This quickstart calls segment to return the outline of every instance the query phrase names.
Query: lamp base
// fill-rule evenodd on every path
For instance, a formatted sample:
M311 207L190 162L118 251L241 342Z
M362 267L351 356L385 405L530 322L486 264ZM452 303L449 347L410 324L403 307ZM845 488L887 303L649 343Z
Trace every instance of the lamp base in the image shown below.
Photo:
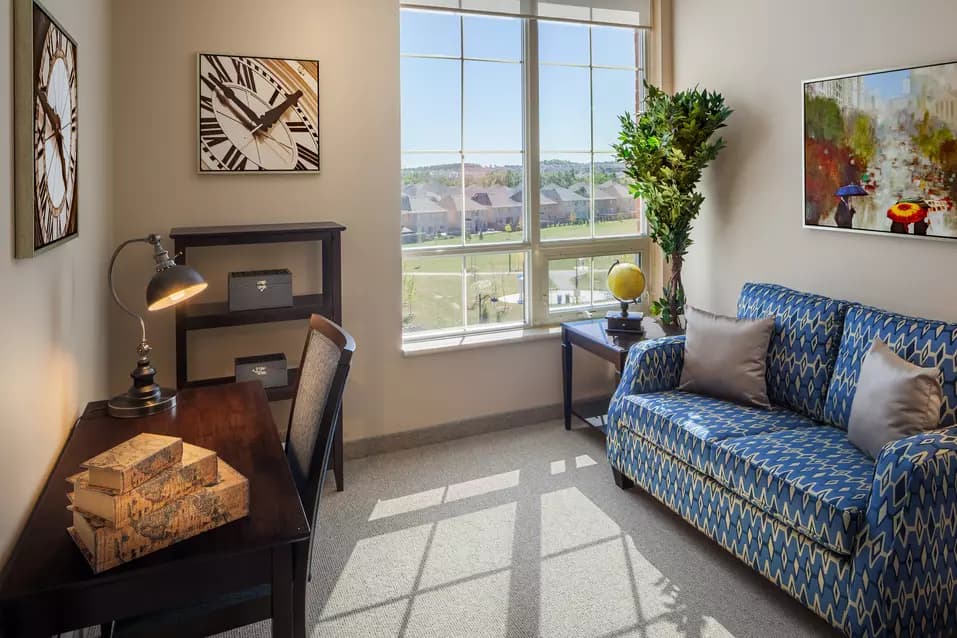
M118 418L137 418L164 412L176 407L176 391L168 388L160 388L159 393L145 397L133 396L128 392L113 397L108 403L108 412L110 416Z

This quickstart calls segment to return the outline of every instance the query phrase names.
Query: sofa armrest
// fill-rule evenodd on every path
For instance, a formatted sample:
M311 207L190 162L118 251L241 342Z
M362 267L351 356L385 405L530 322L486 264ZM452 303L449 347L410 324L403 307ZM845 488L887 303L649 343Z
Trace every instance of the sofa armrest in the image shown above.
M923 635L944 635L957 627L957 426L907 437L885 446L877 460L871 496L866 513L866 524L854 562L852 577L857 598L851 601L850 625L868 635L880 635L897 630Z
M675 389L678 385L683 365L685 336L673 336L642 341L633 345L630 350L617 388L611 402L612 407L616 406L628 395L648 393Z

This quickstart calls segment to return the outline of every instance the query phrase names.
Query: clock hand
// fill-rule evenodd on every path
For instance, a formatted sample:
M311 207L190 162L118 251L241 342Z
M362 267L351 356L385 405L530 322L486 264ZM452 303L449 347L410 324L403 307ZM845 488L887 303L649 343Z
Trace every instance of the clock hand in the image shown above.
M44 112L51 121L53 130L58 131L61 127L61 122L59 116L49 103L48 99L48 95L45 89L41 88L38 91L40 102Z
M214 84L216 89L231 102L237 106L243 114L251 122L257 122L260 116L251 109L251 108L238 98L232 88L226 85L214 75L210 72L209 76Z
M276 124L284 112L292 106L296 105L303 95L302 90L297 90L295 93L287 95L284 101L275 107L266 112L262 117L257 120L262 130L267 131Z
M41 105L52 125L54 129L54 137L58 154L60 159L62 174L65 181L67 173L65 154L63 146L62 121L51 105L49 104L47 91L43 87L37 92L39 93Z

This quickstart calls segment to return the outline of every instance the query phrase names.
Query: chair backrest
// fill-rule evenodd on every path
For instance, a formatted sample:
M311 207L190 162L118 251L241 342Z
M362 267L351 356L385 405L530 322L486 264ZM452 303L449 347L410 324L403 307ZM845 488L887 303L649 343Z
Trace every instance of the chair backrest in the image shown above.
M778 285L749 283L742 288L738 304L738 317L750 319L775 316L775 327L769 346L766 373L768 395L772 403L785 406L819 421L824 420L825 401L840 346L845 316L850 303L818 295L796 291Z
M306 515L314 534L316 529L319 501L328 467L336 428L341 427L340 420L342 397L355 347L355 340L338 325L322 316L313 314L311 318L299 370L299 377L292 405L286 437L286 454Z

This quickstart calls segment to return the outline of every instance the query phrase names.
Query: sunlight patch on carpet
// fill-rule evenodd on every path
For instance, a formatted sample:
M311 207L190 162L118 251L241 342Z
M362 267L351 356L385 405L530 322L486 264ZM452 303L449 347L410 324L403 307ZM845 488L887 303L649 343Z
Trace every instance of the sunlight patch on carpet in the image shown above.
M520 481L520 470L507 472L449 485L445 502L452 502L511 488L518 486Z
M409 495L385 500L378 500L368 520L371 521L420 510L439 505L443 502L446 488L441 487Z
M352 636L366 638L393 638L400 635L402 623L405 616L409 601L405 599L389 604L350 614L318 623L312 633L312 638L324 638L330 636Z
M428 552L420 586L424 588L437 586L509 567L512 562L512 548L517 506L515 502L443 520L438 522L433 540Z
M368 520L372 521L430 508L446 503L457 501L516 487L520 484L520 469L456 483L408 495L387 499L378 499Z
M509 586L510 572L506 571L436 589L415 597L405 636L430 636L446 638L473 636L487 638L506 637L508 630Z
M331 595L322 612L323 618L354 611L389 601L412 593L425 553L428 540L434 524L431 523L363 539L357 543L338 579Z
M620 527L576 487L548 493L541 495L541 556L546 556L620 535Z
M544 559L541 566L540 615L540 631L543 636L577 638L583 636L600 636L614 633L638 625L638 617L621 538L614 539L549 558Z

